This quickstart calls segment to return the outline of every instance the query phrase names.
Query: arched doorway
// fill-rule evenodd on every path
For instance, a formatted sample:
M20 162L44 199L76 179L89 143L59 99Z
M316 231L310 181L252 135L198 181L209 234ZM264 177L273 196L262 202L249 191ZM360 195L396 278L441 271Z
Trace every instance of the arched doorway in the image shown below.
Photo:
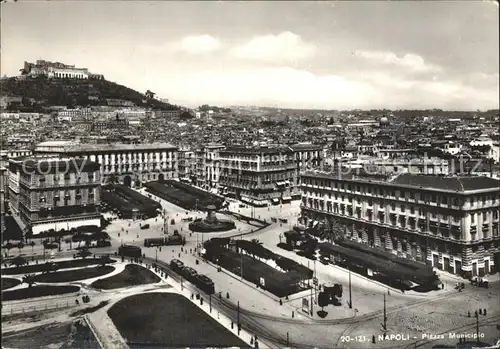
M132 183L131 177L127 175L127 176L124 177L123 184L128 187L131 187L131 181Z
M160 173L162 174L159 174L158 179L159 182L163 182L164 180L164 174Z

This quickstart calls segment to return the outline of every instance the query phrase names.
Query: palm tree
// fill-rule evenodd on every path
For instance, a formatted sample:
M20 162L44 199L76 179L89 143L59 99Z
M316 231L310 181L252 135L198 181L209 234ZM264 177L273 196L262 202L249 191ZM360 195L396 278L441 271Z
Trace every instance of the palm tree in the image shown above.
M28 284L28 287L31 288L36 281L35 280L35 274L26 274L22 279L22 283L24 283Z
M262 249L262 247L263 243L259 240L255 238L250 241L249 249L254 259L257 252L258 251Z

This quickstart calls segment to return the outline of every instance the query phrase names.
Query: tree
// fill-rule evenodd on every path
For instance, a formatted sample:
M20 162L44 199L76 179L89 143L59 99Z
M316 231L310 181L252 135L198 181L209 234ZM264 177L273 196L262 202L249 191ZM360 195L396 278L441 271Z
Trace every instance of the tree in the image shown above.
M155 95L155 93L148 89L145 94L145 97L148 99L153 99Z
M116 174L110 174L106 179L106 184L109 185L113 186L117 184L119 184L119 180Z
M261 251L263 243L259 240L254 238L254 239L251 240L249 245L248 248L249 251L248 252L252 254L253 258L255 258L255 255L258 254L259 251Z
M19 267L27 264L27 263L26 259L20 256L16 256L11 262L10 265L16 265L14 266Z
M35 274L26 274L22 279L22 283L24 283L28 284L28 287L31 288L36 281L35 280Z
M18 250L19 248L19 253L21 253L21 251L24 247L25 246L23 242L19 242L17 245Z
M43 273L48 273L57 271L59 268L57 264L51 262L47 262L43 264L42 274Z
M36 244L32 239L31 242L29 244L32 248L32 253L34 253L34 247Z

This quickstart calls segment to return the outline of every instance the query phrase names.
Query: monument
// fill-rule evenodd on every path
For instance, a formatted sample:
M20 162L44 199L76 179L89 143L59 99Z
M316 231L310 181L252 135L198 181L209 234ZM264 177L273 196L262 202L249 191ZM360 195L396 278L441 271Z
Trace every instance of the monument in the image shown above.
M205 219L199 218L193 222L189 224L189 229L194 232L202 232L206 233L213 232L219 232L228 231L236 228L235 224L233 221L226 219L218 219L216 215L216 207L213 205L208 205L206 208L207 212L207 216Z

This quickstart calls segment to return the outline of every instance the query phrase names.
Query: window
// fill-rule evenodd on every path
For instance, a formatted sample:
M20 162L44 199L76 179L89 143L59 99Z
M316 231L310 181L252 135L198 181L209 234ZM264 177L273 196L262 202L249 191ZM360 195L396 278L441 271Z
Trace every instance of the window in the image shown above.
M458 198L454 198L453 201L453 205L455 206L459 206L459 202Z
M471 223L475 223L475 214L471 214Z
M412 214L416 213L415 212L415 209L412 205L410 208L411 215Z
M405 205L401 205L401 211L404 212L406 211Z
M395 211L396 207L394 203L392 204L391 205L391 210Z
M487 212L483 212L483 221L487 221L488 220L488 216Z
M448 202L447 197L445 196L443 197L442 198L442 203L446 205Z
M473 206L474 204L474 198L470 198L469 201L470 205Z

